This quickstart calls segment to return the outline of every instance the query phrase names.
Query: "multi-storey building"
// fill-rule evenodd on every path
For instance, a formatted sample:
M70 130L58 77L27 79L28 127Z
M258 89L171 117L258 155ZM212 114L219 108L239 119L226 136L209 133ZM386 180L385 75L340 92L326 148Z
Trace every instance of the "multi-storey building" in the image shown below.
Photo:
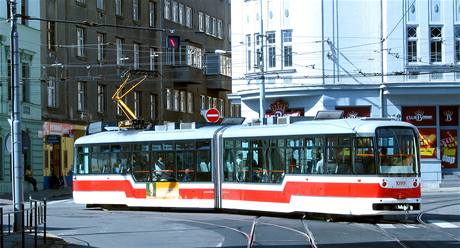
M419 127L422 139L422 169L425 182L439 183L441 171L448 173L459 170L459 150L458 146L460 90L459 64L460 58L460 0L349 1L323 0L312 0L250 1L240 0L232 2L233 93L229 98L236 104L241 104L242 115L250 119L257 119L259 111L259 89L261 78L265 78L265 116L280 115L297 115L314 116L318 110L343 110L347 117L367 116L374 117L392 117L413 123Z
M201 114L201 109L212 107L220 108L225 115L227 102L225 93L231 91L230 64L229 54L216 54L214 50L225 51L230 50L230 38L228 29L230 25L230 1L152 0L73 0L71 1L41 1L42 18L48 21L42 21L43 107L45 155L44 170L46 176L67 174L72 164L72 146L75 139L84 134L85 128L88 123L97 121L116 122L126 118L110 97L121 83L123 75L130 69L147 71L150 76L137 88L123 99L138 117L151 124L162 124L166 122L199 122L204 120Z
M24 19L18 19L17 26L19 41L19 58L18 65L19 69L18 73L20 86L20 97L21 103L20 108L23 150L22 157L23 165L31 167L33 176L40 182L42 173L42 146L41 131L42 127L41 114L41 90L40 83L41 67L40 58L41 54L40 45L40 23L36 21L31 21ZM10 148L11 146L10 125L8 121L11 115L12 107L11 76L10 44L11 24L6 20L10 18L10 5L5 1L0 1L0 192L11 192L12 188L11 179L11 162ZM26 15L40 16L39 2L33 1L17 1L17 12ZM33 189L27 183L24 188L27 190Z

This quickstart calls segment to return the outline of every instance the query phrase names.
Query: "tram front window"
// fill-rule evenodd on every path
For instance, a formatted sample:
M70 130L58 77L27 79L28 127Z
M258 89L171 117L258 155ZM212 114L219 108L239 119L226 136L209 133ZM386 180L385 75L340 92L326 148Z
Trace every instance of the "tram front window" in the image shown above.
M416 136L413 130L409 128L379 128L376 132L378 144L379 170L379 174L390 175L416 175L418 171L418 164Z

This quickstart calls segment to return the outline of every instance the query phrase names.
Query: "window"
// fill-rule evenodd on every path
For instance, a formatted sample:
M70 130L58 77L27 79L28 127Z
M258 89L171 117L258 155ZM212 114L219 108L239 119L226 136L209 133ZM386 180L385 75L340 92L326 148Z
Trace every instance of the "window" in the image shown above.
M49 21L51 22L47 22L47 44L48 50L53 51L55 51L55 44L56 46L55 39L55 22L53 22Z
M216 98L212 98L212 108L216 108L217 110L218 106L218 99Z
M202 95L200 95L200 110L202 110L206 109L207 105L206 107L206 96Z
M205 33L209 35L210 34L211 34L210 20L210 16L209 15L205 15Z
M77 110L81 112L86 110L86 82L78 82L77 87Z
M164 3L164 18L168 20L170 20L170 2L169 0L165 0Z
M185 23L187 27L192 28L192 8L187 6L186 9L186 23Z
M122 16L122 0L115 0L115 15L118 16Z
M202 67L202 52L201 48L195 47L190 45L186 45L186 64L193 67L201 69Z
M98 10L102 10L103 12L104 8L104 0L97 0L96 5L96 6Z
M251 59L252 55L251 48L251 35L246 35L246 44L247 58L246 56L247 69L249 72L252 68Z
M22 101L25 102L29 102L30 100L30 64L28 63L22 63Z
M116 53L117 65L123 65L124 61L123 52L123 40L120 38L116 38Z
M177 23L178 21L178 5L176 1L172 1L172 21Z
M184 112L185 114L186 110L186 103L187 105L186 92L184 91L180 91L180 112Z
M417 62L417 27L407 27L407 62Z
M150 118L153 122L156 118L156 95L154 94L150 94Z
M430 61L431 63L442 62L442 27L430 27L430 48L431 46L430 53Z
M97 33L97 58L99 63L102 63L104 59L105 53L104 54L105 38L105 34L101 33Z
M106 95L105 85L98 84L97 89L97 109L98 113L103 113L105 112L106 104L106 98L105 93Z
M166 109L168 110L172 110L172 94L171 89L166 89Z
M133 65L134 69L139 69L139 58L140 50L139 52L140 46L140 44L138 43L134 43L133 46Z
M213 108L212 97L208 96L207 97L207 109Z
M29 5L29 0L21 0L21 12L23 16L27 16L29 15L28 11ZM26 25L28 25L28 20L24 18L21 18L21 24Z
M156 3L154 2L149 2L149 26L151 27L155 27L156 21Z
M203 22L204 14L201 12L199 12L198 17L199 30L200 32L204 32L204 27L203 23L205 22Z
M84 57L85 55L85 30L82 28L77 27L77 56L80 57Z
M326 152L327 162L323 168L323 173L330 174L353 174L352 168L351 157L351 138L344 136L340 136L338 137L331 137L327 138L327 142L326 146L327 150Z
M282 30L282 42L283 62L283 66L286 67L292 67L293 64L292 59L292 30Z
M261 65L262 61L261 42L261 39L264 37L260 37L262 36L258 34L260 33L255 33L254 36L254 42L255 52L254 57L255 55L255 62L258 69Z
M86 2L86 0L76 0L77 3L81 4L85 4Z
M135 91L134 94L134 113L138 119L139 118L141 117L141 108L142 104L141 99L142 92L138 91Z
M52 108L56 108L57 107L56 96L57 95L56 92L57 88L56 87L56 83L55 78L49 77L48 81L47 82L47 106Z
M460 25L455 25L455 59L456 63L460 63Z
M416 175L419 170L417 165L418 165L416 154L417 145L415 135L413 130L409 128L378 128L376 131L378 145L379 163L379 174Z
M273 32L267 32L267 37L268 55L268 67L271 68L276 67L276 57L275 38L275 33Z
M133 0L133 21L139 22L138 21L140 20L139 13L140 15L139 8L139 0Z
M191 92L187 92L187 112L189 113L193 113L193 93Z
M180 107L180 98L179 91L177 90L173 90L173 110L175 111L179 111Z
M222 20L218 19L217 22L217 37L220 39L224 38L223 37L222 24Z
M212 17L212 36L216 37L217 35L217 22L216 18Z
M220 113L220 117L224 117L224 100L222 99L218 99L218 109Z
M374 160L373 138L361 137L355 139L355 147L354 154L355 162L353 168L354 174L376 174L375 158Z
M222 55L219 56L220 68L220 74L230 77L231 77L231 57L226 56Z
M183 4L179 4L178 11L179 17L178 15L178 20L181 25L185 24L184 23L184 6Z
M156 69L157 60L158 56L157 49L155 48L150 48L149 60L150 62L150 70L152 70L152 71Z
M8 53L7 60L7 76L8 94L8 100L11 100L12 98L12 86L11 81L12 65L10 55L10 53Z

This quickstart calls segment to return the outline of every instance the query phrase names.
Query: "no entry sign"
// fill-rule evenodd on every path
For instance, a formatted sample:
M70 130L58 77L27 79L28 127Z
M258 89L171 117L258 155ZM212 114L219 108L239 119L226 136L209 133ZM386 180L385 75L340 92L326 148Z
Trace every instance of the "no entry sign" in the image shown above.
M220 113L218 109L214 108L211 108L206 111L205 117L207 121L213 123L218 122L220 117Z

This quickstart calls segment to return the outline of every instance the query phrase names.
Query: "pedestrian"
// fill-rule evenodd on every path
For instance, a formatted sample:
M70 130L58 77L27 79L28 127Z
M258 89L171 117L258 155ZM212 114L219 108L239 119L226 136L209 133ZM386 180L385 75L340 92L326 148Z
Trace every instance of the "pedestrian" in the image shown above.
M32 184L34 192L35 191L37 191L37 182L35 178L33 177L31 168L30 166L26 166L25 171L24 177L25 181L30 182L28 183Z

